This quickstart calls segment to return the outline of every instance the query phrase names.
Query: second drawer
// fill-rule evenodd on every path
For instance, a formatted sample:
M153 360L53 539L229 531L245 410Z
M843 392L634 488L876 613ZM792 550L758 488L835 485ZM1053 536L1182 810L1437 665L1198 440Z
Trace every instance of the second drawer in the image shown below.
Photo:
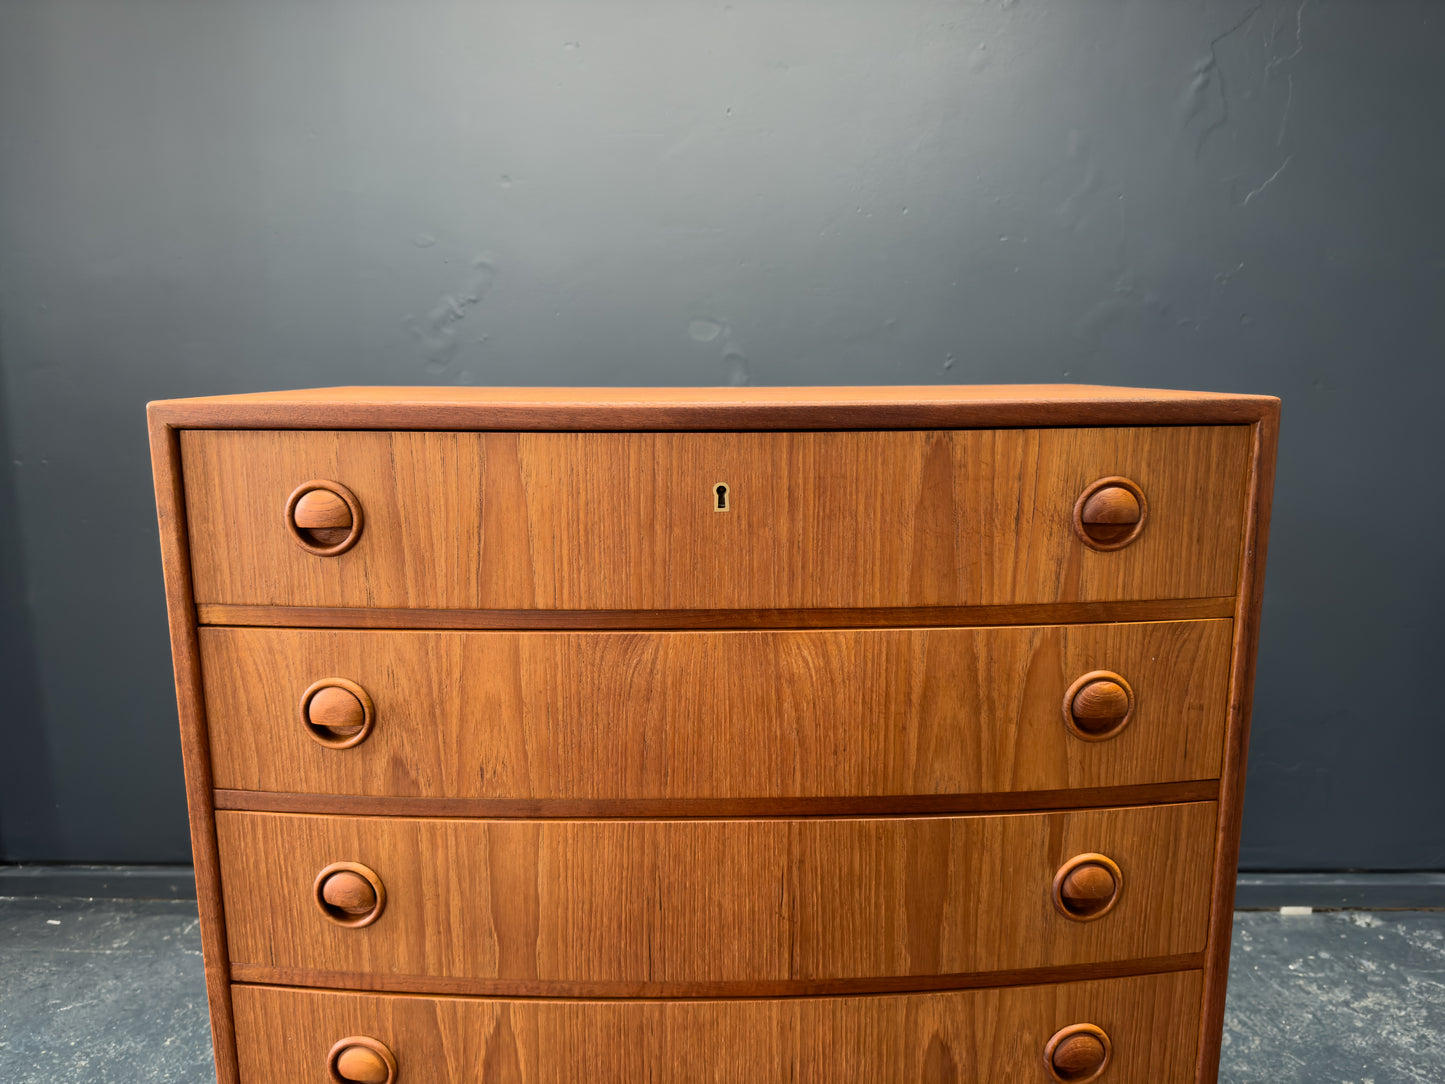
M455 992L605 996L793 992L796 984L908 976L938 976L1177 956L1204 950L1216 806L1212 802L1013 815L865 819L753 820L540 821L311 816L220 811L216 816L228 939L236 979Z
M1232 621L1193 621L1032 627L701 632L439 632L204 628L200 634L215 786L228 789L326 794L491 799L712 799L963 794L1131 785L1217 778L1222 755Z

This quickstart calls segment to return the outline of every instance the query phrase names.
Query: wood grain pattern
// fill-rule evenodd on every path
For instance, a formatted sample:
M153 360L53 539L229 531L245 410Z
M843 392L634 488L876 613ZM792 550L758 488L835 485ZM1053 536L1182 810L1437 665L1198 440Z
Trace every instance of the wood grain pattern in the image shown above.
M1213 1084L1217 1080L1224 1019L1249 738L1274 476L1278 441L1279 405L1276 400L1252 430L1248 511L1243 540L1241 584L1237 605L1230 685L1230 705L1218 829L1216 837L1206 983L1197 1077L1200 1084Z
M970 627L1212 619L1233 617L1237 606L1233 595L1206 598L981 606L699 610L695 609L607 610L443 610L437 609L259 606L206 603L195 607L199 624L254 627L435 629L442 630L562 630L585 631L624 629L669 630L716 630L762 628Z
M505 799L699 799L947 794L1109 787L1218 777L1221 763L1231 623L1208 621L1021 628L776 632L404 632L207 628L200 631L214 780L218 788L324 794ZM364 742L345 751L318 744L299 721L298 704L313 682L346 678L364 687L375 707L375 724ZM1068 730L1061 709L1065 691L1078 676L1106 667L1128 676L1138 703L1129 725L1108 741L1083 741Z
M529 609L786 608L1034 603L1232 595L1236 588L1249 431L1241 426L1096 429L774 433L403 433L186 431L182 436L196 601L272 605ZM356 494L368 523L357 545L337 557L318 557L297 547L278 517L299 482L315 477L335 479ZM1085 547L1072 530L1073 503L1090 481L1124 471L1150 496L1150 523L1139 539L1116 553ZM712 510L712 485L720 477L731 485L729 515Z
M197 895L206 988L218 1084L237 1084L238 1074L225 927L212 796L211 764L203 703L200 651L191 596L192 584L178 434L152 416L149 432L161 551L178 710L182 758Z
M366 1035L383 1041L397 1058L398 1079L446 1084L620 1084L725 1081L729 1084L870 1084L913 1080L925 1084L1044 1084L1043 1053L1052 1034L1073 1023L1093 1023L1109 1035L1113 1055L1107 1078L1111 1084L1184 1084L1192 1079L1200 995L1199 972L1178 973L1048 986L910 995L812 999L659 1002L519 1001L389 996L238 986L235 991L245 1084L315 1080L332 1044L345 1036Z
M148 406L153 417L178 428L372 429L393 430L594 430L899 429L1253 423L1279 402L1271 397L1188 391L1059 384L762 388L594 388L354 387L282 391L153 402Z
M1064 965L1194 952L1203 948L1207 918L1213 803L1063 813L924 818L725 821L483 821L324 817L220 811L216 813L232 961L284 968L566 982L622 983L665 991L669 984L930 975ZM1117 861L1128 885L1109 917L1081 925L1056 912L1051 897L1054 872L1070 856L1093 851ZM311 888L318 871L337 861L363 863L378 874L387 889L387 912L364 929L338 929L316 911Z

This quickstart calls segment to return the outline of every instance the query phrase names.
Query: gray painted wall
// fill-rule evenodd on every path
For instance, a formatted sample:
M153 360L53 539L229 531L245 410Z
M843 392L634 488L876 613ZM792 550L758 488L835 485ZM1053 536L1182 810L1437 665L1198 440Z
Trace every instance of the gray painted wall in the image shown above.
M1440 708L1442 492L1437 418L1445 353L1445 62L1445 5L1424 0L1022 0L1000 3L905 0L524 0L454 3L437 0L0 0L0 427L9 452L0 480L0 602L4 602L0 847L8 859L182 861L187 839L142 409L149 398L339 383L754 384L1079 381L1277 393L1286 400L1245 833L1246 868L1445 867Z

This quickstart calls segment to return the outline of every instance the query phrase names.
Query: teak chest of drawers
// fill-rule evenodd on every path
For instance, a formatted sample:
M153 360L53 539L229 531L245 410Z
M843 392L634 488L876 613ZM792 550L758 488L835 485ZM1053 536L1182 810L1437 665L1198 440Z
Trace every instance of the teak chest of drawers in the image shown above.
M721 1081L1205 1084L1216 1080L1278 402L1266 397L1071 386L713 390L335 389L151 403L151 435L213 1034L220 1084Z

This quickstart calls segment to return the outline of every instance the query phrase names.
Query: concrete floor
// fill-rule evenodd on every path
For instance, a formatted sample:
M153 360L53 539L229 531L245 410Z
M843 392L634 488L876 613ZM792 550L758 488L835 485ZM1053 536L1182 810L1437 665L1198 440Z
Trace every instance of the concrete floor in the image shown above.
M0 899L0 1080L7 1084L199 1084L214 1082L195 906L191 902L27 899ZM1445 1074L1445 912L1334 912L1300 916L1252 911L1237 915L1221 1081L1230 1084L1441 1084Z
M0 899L0 1082L7 1084L214 1083L214 1074L195 901Z

